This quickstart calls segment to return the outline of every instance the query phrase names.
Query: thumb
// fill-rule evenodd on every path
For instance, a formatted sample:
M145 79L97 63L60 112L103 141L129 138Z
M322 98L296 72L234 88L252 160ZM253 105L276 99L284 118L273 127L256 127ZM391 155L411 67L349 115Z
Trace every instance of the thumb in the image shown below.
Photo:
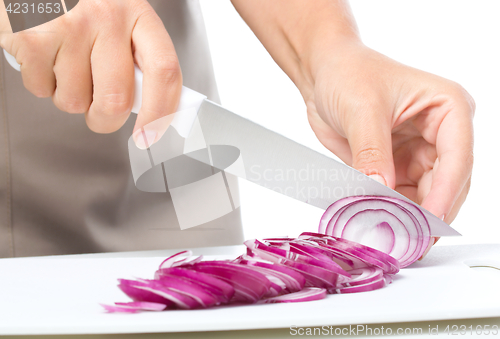
M349 143L352 156L352 167L367 175L385 185L393 189L395 188L395 173L392 149L391 126L392 126L391 117L378 113L371 112L368 114L361 114L361 118L354 121L348 128L346 135Z

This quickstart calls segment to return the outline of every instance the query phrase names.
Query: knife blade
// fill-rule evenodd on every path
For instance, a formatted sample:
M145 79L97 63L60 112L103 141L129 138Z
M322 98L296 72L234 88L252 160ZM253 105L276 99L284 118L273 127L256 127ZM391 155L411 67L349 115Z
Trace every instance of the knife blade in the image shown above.
M198 111L198 118L207 145L230 145L239 149L244 166L245 179L264 187L320 208L325 209L337 200L354 195L378 195L396 198L406 201L418 207L427 216L432 236L451 236L460 234L443 221L406 197L345 164L306 147L275 132L271 131L232 112L208 100L204 100ZM241 177L240 172L231 173Z

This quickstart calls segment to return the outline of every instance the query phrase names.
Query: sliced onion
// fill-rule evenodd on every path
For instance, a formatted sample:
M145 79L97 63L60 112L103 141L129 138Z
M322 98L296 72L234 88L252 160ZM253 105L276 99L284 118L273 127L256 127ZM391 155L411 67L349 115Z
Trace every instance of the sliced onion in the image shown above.
M285 245L289 252L302 256L303 255L311 258L314 260L307 260L306 263L316 265L340 274L344 275L343 269L335 261L331 260L331 256L326 255L327 252L320 249L314 247L309 244L295 240L292 242L288 242L280 244L276 243L270 246L281 248ZM287 256L294 260L295 257L299 258L301 257L290 255Z
M309 272L310 270L316 272L323 272L320 270L316 270L313 266L317 267L334 274L332 282L337 280L339 274L340 276L349 277L351 276L336 263L326 257L321 260L315 258L311 256L308 256L287 250L267 245L255 239L253 240L247 240L244 244L252 251L264 259L291 267L300 269ZM307 266L311 266L311 268L306 268ZM289 244L287 248L291 248Z
M171 291L173 291L191 298L195 300L199 305L204 308L212 306L220 303L219 298L203 287L188 280L174 276L173 274L169 276L165 276L160 280L152 280L155 282L159 282L162 286L167 288ZM151 282L149 281L145 281L146 283Z
M346 239L340 238L334 238L337 243L343 243L351 247L356 249L360 252L370 255L371 257L380 261L390 266L390 269L385 270L387 273L394 274L398 272L400 268L400 264L398 260L391 256L385 253L372 248Z
M199 272L203 272L216 277L232 285L235 291L232 301L237 301L254 303L261 299L268 291L271 286L271 282L262 274L244 265L241 265L227 261L204 261L188 267L189 269L193 269Z
M284 289L282 285L283 284L277 284L272 281L271 280L272 278L276 279L278 278L271 277L270 281L271 281L271 286L267 293L263 295L263 298L268 298L277 296L281 294Z
M134 313L140 311L162 311L166 309L166 305L159 303L139 301L132 302L122 303L118 302L113 305L108 305L100 304L109 312L119 312Z
M333 269L316 259L297 254L290 255L289 251L286 251L268 246L256 240L246 241L245 244L249 248L257 255L262 258L278 264L282 264L302 274L305 278L306 282L305 286L327 288L333 288L337 283L340 276L342 282L346 278L350 278L349 274L338 266L335 266ZM324 267L329 267L328 269Z
M388 274L384 274L383 277L385 279L386 283L386 285L388 285L392 283L393 281L393 275Z
M136 281L121 279L120 284L132 286L137 289L152 293L164 298L175 304L178 308L185 309L190 309L197 308L201 306L196 300L186 295L176 292L165 286L161 282L154 280L148 280Z
M267 276L269 275L273 275L278 278L284 283L286 287L286 291L293 293L299 291L304 287L305 283L305 279L303 275L294 270L283 265L278 264L274 263L268 263L256 260L252 257L245 258L244 257L239 259L239 263L245 265L251 266Z
M194 264L201 261L203 257L201 256L196 257L192 257L192 251L188 250L174 254L166 259L160 264L159 269L174 267L179 266L193 265Z
M320 221L319 232L339 238L351 240L391 255L400 262L401 267L405 267L416 261L424 252L430 240L430 229L426 217L418 208L403 200L388 197L376 196L356 196L338 200L327 209Z
M305 239L315 242L323 249L331 253L333 259L343 268L347 270L373 266L381 268L386 273L394 274L398 272L400 267L399 261L385 253L351 241L326 235L308 232L304 232L298 237L303 240Z
M120 283L118 286L122 291L134 301L138 301L151 302L163 304L169 309L177 307L175 303L169 299L167 299L155 293L141 289L137 287L137 282L123 279L119 279Z
M352 277L351 281L340 284L343 287L348 287L367 284L381 279L383 278L383 271L379 268L367 267L349 271Z
M353 293L366 292L375 290L380 289L386 286L386 281L383 277L378 280L373 281L365 284L358 285L346 287L337 288L328 292L332 293L341 294Z
M170 268L160 269L155 274L155 279L160 280L167 279L172 276L175 276L189 281L200 286L218 298L222 304L228 303L235 293L234 288L229 284L208 274L196 271L175 267Z
M158 311L172 309L190 309L211 307L234 302L257 303L278 303L312 301L324 298L327 293L344 294L371 291L381 288L392 282L392 276L399 271L399 261L388 254L353 241L329 235L305 232L298 238L272 238L261 242L257 240L246 240L247 252L234 260L203 261L201 256L193 258L190 251L183 251L169 257L161 263L152 280L141 279L135 280L119 279L119 288L134 301L102 306L109 312L123 312L132 313L145 310ZM372 211L357 212L350 218L343 214L359 200L352 199L333 214L337 221L346 219L348 225L360 213L372 213ZM378 235L386 233L391 234L385 224L379 227L386 230L376 231ZM400 225L389 216L389 223ZM419 219L408 216L405 221ZM410 256L405 253L403 257L413 258L414 253ZM397 247L397 240L389 246ZM419 245L412 250L415 252Z
M300 302L304 302L311 301L320 300L325 298L327 293L326 289L313 287L307 287L300 291L271 298L263 299L260 303L281 303Z

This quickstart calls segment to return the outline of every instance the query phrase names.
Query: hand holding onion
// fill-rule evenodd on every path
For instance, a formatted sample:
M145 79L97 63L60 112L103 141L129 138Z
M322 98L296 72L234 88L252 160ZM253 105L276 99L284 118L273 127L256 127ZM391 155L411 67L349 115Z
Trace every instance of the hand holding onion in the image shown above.
M366 47L357 41L343 46L341 54L330 58L317 68L314 89L307 92L305 98L308 105L308 115L311 126L321 142L348 164L394 189L449 223L455 218L469 191L473 159L473 127L472 122L475 106L473 99L461 86L453 82L398 63Z
M465 199L469 189L473 158L473 131L472 122L475 106L474 101L460 85L446 79L403 65L372 50L363 44L347 1L343 0L321 1L255 1L233 0L235 7L276 61L298 87L306 103L309 122L319 140L346 163L367 174L399 192L449 223L454 219Z

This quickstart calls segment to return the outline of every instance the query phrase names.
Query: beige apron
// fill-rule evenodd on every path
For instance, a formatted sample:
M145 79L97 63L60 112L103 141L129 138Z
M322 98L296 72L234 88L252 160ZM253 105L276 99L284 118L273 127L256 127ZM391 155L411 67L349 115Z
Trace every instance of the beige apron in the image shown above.
M38 99L23 87L21 75L10 67L2 56L0 63L0 257L44 255L193 247L240 244L243 240L239 209L207 224L181 231L168 193L144 193L135 187L132 179L126 143L134 126L135 115L117 132L106 135L95 134L87 128L83 115L71 115L59 111L49 99ZM201 10L198 1L162 0L150 0L171 36L181 63L185 85L207 95L210 100L218 101L217 92Z

